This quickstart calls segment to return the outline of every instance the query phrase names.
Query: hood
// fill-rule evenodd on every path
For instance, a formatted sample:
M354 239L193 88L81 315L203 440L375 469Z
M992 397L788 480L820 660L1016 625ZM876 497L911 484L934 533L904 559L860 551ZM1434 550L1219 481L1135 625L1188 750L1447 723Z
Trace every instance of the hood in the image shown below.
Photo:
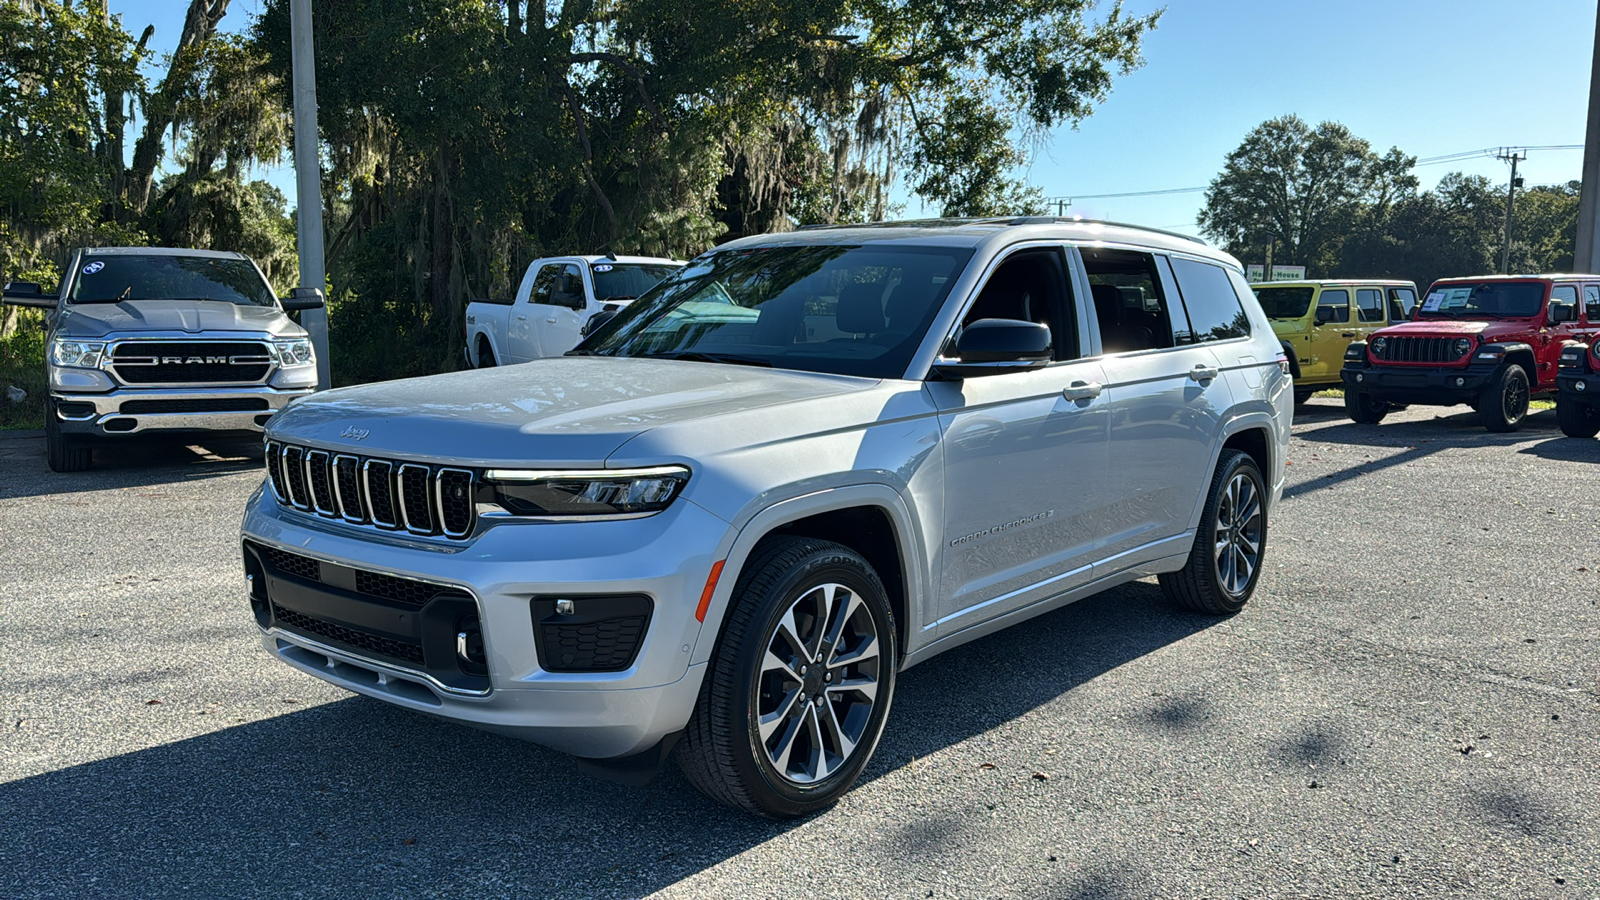
M280 308L241 305L222 301L170 300L141 300L118 303L73 304L57 319L56 332L62 336L90 338L125 332L191 334L228 331L266 333L278 336L304 336L304 331L290 320Z
M618 447L637 435L664 425L690 423L770 406L868 391L877 380L742 366L682 361L591 357L557 357L511 366L392 381L327 391L296 401L270 421L268 438L369 455L480 466L600 466Z
M1426 319L1418 321L1410 321L1387 327L1376 332L1372 336L1419 336L1471 337L1487 333L1493 333L1525 329L1525 324L1520 322L1442 319Z

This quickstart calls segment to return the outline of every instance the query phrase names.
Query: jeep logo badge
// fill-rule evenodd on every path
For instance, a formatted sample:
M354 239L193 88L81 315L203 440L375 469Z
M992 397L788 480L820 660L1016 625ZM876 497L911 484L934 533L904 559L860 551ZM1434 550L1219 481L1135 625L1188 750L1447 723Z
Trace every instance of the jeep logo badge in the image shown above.
M342 438L352 439L358 441L364 440L370 434L370 430L357 428L353 426L348 426L338 435Z

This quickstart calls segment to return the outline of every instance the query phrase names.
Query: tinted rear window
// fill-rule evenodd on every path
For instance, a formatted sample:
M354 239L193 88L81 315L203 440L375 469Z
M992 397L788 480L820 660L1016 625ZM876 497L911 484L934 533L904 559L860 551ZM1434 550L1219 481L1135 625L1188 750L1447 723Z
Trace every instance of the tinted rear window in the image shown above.
M1202 342L1224 340L1246 336L1250 333L1248 319L1226 270L1219 266L1174 257L1171 262L1195 338Z
M153 300L205 300L229 302L241 305L272 306L276 303L270 288L252 263L245 259L153 254L91 256L81 257L68 299L74 303L85 303Z

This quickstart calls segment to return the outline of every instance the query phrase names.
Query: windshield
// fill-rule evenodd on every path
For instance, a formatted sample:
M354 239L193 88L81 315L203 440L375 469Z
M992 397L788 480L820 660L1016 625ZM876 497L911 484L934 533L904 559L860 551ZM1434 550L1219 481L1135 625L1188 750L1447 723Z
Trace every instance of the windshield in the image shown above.
M809 371L880 378L900 378L971 250L942 248L812 245L728 250L701 256L605 324L575 350L575 354L681 358L771 366Z
M275 301L270 288L252 263L246 259L156 254L90 256L83 256L68 298L71 303L94 303L170 299L205 300L229 302L240 305L275 306Z
M661 280L676 271L680 266L672 264L636 264L597 262L590 267L594 285L594 295L597 300L604 301L612 299L631 299L642 295Z
M1420 307L1420 317L1490 316L1495 317L1529 317L1537 315L1542 307L1546 285L1540 282L1488 282L1473 284L1455 284L1437 285L1432 288Z
M1306 286L1288 287L1257 286L1253 289L1260 304L1268 317L1275 319L1299 319L1307 313L1315 289Z

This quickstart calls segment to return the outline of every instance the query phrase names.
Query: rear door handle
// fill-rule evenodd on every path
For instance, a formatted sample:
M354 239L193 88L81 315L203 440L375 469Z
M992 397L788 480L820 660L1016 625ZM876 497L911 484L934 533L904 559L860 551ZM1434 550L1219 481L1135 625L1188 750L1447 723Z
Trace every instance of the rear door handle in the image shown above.
M1215 379L1219 374L1219 368L1215 366L1195 365L1189 374L1189 378L1197 382L1203 382Z
M518 314L517 319L521 321L525 321L528 317L524 314Z
M544 320L548 323L554 323L558 320L554 317L548 317Z
M1103 384L1096 382L1089 382L1077 381L1062 390L1063 398L1070 401L1078 401L1091 400L1100 396L1103 390Z

